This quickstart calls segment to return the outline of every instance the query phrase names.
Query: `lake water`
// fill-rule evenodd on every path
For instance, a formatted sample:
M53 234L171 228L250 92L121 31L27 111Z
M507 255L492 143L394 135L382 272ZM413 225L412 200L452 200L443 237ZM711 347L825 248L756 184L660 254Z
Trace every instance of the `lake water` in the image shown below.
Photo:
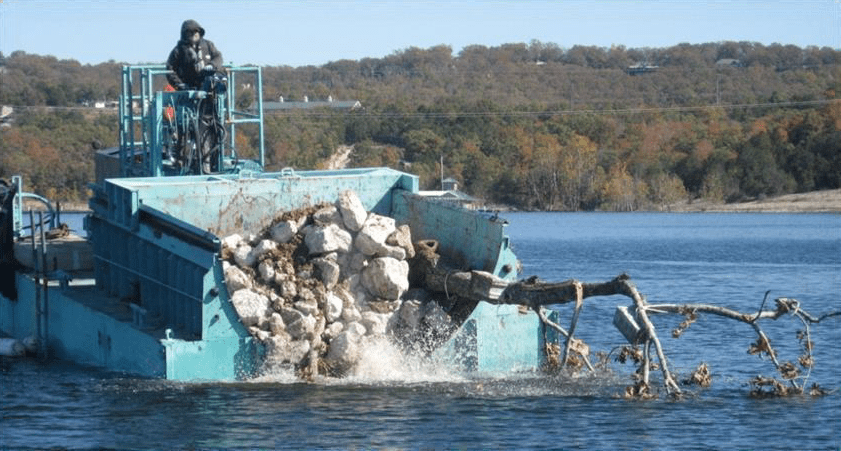
M841 318L832 319L812 327L816 365L808 379L834 391L825 397L749 398L748 379L758 374L775 375L771 364L745 352L756 336L747 325L704 315L678 340L668 333L682 318L661 315L654 318L670 364L681 377L705 361L713 372L713 385L706 389L689 388L690 394L682 400L627 401L616 396L629 384L630 365L613 364L613 373L571 378L539 375L495 378L451 374L426 362L405 362L382 350L370 360L370 371L348 380L303 384L284 374L269 375L257 381L232 383L179 383L141 379L58 362L5 359L0 366L0 449L39 448L342 449L396 448L401 449L815 449L838 450L841 446ZM841 309L841 215L822 214L510 213L508 230L527 277L534 274L545 280L606 281L625 271L650 302L706 302L749 312L757 310L767 289L771 297L795 297L812 314ZM608 351L624 342L611 323L616 305L631 305L627 297L588 298L576 332L594 350ZM795 331L803 327L791 317L761 324L784 360L796 360L798 353ZM570 308L559 307L563 323L569 322Z

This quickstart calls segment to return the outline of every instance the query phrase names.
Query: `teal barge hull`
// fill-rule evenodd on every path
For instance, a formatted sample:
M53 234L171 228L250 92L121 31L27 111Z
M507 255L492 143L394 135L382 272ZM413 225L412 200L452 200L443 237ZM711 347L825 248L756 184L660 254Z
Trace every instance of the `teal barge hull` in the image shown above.
M438 252L461 268L482 270L510 280L516 277L517 262L504 231L505 223L485 214L427 198L418 193L418 177L389 169L377 168L333 171L319 171L111 179L99 184L90 202L92 213L85 219L93 261L93 273L76 273L69 284L64 271L19 270L16 275L17 298L0 297L0 331L17 338L39 336L52 357L139 375L177 380L240 380L255 376L265 351L240 322L229 299L223 276L220 239L230 234L263 227L280 213L324 202L333 202L341 190L355 190L367 210L394 218L398 224L409 224L415 239L435 239L441 244ZM481 302L438 352L448 358L454 369L469 372L498 373L535 370L543 363L545 343L556 339L531 311L523 311L514 306L495 306Z

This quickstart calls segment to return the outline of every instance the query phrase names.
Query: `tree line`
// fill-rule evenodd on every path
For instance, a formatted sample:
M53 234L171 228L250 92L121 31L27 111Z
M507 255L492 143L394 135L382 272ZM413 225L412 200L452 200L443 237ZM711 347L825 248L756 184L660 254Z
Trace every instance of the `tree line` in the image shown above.
M267 170L321 168L340 144L352 145L351 166L388 166L420 175L422 188L437 189L443 160L445 176L457 179L468 194L525 209L582 210L629 210L658 208L683 199L730 201L780 194L841 187L841 51L825 48L733 42L637 49L578 46L566 49L555 44L535 42L491 47L469 46L454 55L450 47L408 48L382 58L336 61L320 66L263 68L263 98L360 100L362 110L307 109L268 113L265 122ZM24 108L11 127L0 128L0 178L22 173L33 190L67 200L85 197L87 183L93 179L92 140L116 146L118 125L116 114L75 111L46 112ZM121 63L82 65L75 61L16 52L0 58L0 105L72 107L98 100L117 99ZM247 130L238 147L256 149L257 131ZM628 69L634 66L649 68L642 74Z

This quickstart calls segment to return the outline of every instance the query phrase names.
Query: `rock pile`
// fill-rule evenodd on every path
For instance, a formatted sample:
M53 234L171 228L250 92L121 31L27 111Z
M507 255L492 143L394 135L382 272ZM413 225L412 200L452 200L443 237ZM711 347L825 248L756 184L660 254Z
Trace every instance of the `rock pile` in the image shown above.
M302 378L311 378L319 374L341 376L352 371L368 338L388 336L393 339L415 339L421 329L434 328L438 333L452 327L449 316L422 290L409 288L409 260L416 255L408 225L396 226L394 219L366 211L355 192L343 191L336 202L284 213L259 234L244 236L236 233L223 239L224 274L230 299L241 321L255 338L264 344L266 351L264 366L267 372L283 366L293 366Z

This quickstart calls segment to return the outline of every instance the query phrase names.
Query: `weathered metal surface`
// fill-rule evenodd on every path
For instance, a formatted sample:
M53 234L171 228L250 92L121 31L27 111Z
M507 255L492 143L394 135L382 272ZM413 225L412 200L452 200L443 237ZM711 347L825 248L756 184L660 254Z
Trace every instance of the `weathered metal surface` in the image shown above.
M508 280L514 280L517 276L518 261L509 245L509 240L505 233L505 221L494 217L490 214L461 208L451 203L433 200L408 192L402 192L397 195L392 215L399 224L410 224L413 234L413 240L434 239L439 242L440 253L452 260L453 265L463 270L482 270Z
M96 213L128 228L134 228L137 217L136 213L141 203L197 228L221 237L237 232L259 230L282 212L324 202L333 203L340 192L348 189L356 191L367 210L388 215L392 208L392 194L395 189L417 192L417 177L385 168L335 171L291 171L246 175L189 176L174 178L149 178L115 179L106 181L104 189L90 204Z

